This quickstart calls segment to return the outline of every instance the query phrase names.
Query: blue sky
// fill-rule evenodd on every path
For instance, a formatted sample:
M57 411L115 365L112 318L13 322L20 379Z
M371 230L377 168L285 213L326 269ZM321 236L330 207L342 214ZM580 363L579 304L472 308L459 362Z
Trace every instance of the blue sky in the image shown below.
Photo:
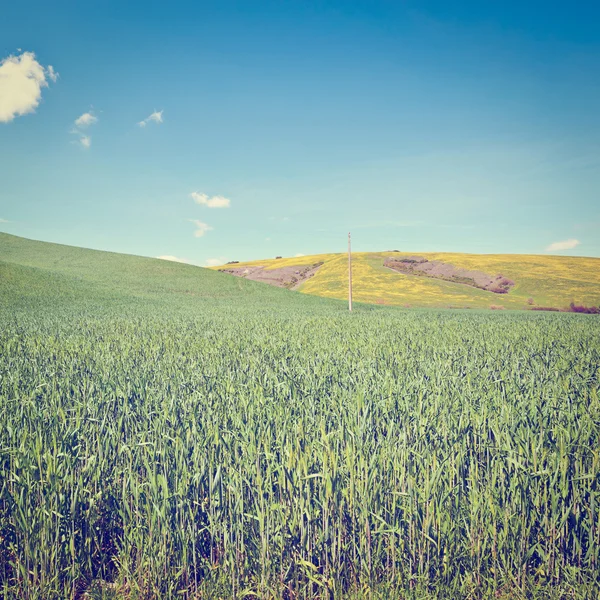
M199 264L344 250L347 231L352 231L354 250L456 251L494 253L555 253L600 257L600 5L592 2L260 2L33 2L3 7L0 23L0 165L0 230L36 239L149 256L173 256Z

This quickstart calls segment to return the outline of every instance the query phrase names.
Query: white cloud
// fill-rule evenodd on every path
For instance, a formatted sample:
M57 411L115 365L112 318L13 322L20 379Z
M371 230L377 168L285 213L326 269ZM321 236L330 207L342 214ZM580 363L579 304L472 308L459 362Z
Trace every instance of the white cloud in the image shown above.
M90 112L86 112L76 119L75 122L76 127L84 128L94 124L98 121L98 118Z
M169 261L187 264L192 264L192 261L189 260L184 258L180 258L175 256L169 255L163 255L161 256L157 256L156 258L164 260Z
M159 111L155 111L145 119L137 123L139 127L145 127L148 123L153 122L159 124L163 123L163 119L162 114L163 114L163 110Z
M224 264L225 262L225 258L223 257L219 257L221 258L207 258L205 262L206 266L211 267L219 266Z
M2 218L0 218L0 223L10 223L10 221Z
M11 55L0 61L0 122L10 122L17 116L21 116L35 111L41 99L42 88L48 87L46 74L51 81L55 82L58 76L52 66L44 67L37 61L33 52L24 52L18 56Z
M269 237L265 238L266 243L267 242L269 242L272 240L270 239L272 238Z
M294 257L304 257L305 255L306 254L298 253L294 255L296 256Z
M54 69L52 65L49 65L47 69L47 73L52 82L56 82L59 76L59 75Z
M546 249L547 252L559 251L564 250L568 250L572 249L576 247L580 244L580 241L576 239L569 239L567 240L555 242L549 245Z
M91 136L85 134L79 129L84 129L98 122L98 118L90 111L82 114L74 122L75 126L70 133L80 136L78 142L84 149L89 149L91 145Z
M208 231L213 230L214 229L210 226L198 220L190 219L188 220L193 223L196 227L196 231L194 231L194 236L197 237L202 237Z
M210 197L206 194L197 192L192 192L190 196L197 204L206 206L209 208L228 208L230 205L230 200L224 196L218 195Z

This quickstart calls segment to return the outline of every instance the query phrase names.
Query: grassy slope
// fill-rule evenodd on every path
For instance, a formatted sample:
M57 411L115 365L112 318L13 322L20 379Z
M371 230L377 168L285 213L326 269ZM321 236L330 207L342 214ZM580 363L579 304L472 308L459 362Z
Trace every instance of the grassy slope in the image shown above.
M600 258L526 255L485 255L446 253L417 253L431 260L440 260L457 266L494 274L501 273L517 283L508 295L501 295L458 284L422 277L404 275L383 267L386 256L408 256L416 253L383 253L353 253L353 280L354 298L358 301L383 304L440 307L452 306L459 307L486 308L493 304L513 309L528 308L527 300L532 297L538 306L566 307L572 301L587 305L600 305ZM345 298L347 294L347 256L343 254L324 254L297 258L275 259L247 262L239 265L264 265L268 268L309 264L321 261L325 263L314 277L303 284L300 289L303 293L333 298Z
M308 297L288 291L236 278L199 267L157 259L99 251L30 240L0 233L0 305L15 307L46 304L51 296L54 301L101 307L109 300L113 306L117 303L134 306L148 305L171 310L179 308L187 310L208 304L229 309L249 308L265 306L276 307L301 306L309 309L333 304L331 301Z
M0 301L8 302L7 294L17 293L20 302L39 302L41 292L71 299L78 297L91 301L105 298L165 303L171 306L216 300L243 299L243 304L254 305L275 304L311 306L322 306L316 298L311 300L305 296L193 266L149 258L112 253L34 241L6 234L0 235ZM514 280L517 286L507 295L499 295L462 285L422 277L406 276L383 267L385 256L404 256L411 253L354 253L353 258L354 297L356 301L376 304L405 305L431 307L460 307L487 308L493 304L515 309L527 308L527 299L532 297L539 306L565 307L572 301L588 305L600 305L600 258L522 255L481 255L438 253L419 253L431 260L440 260L467 268L502 274ZM307 295L345 299L347 294L347 258L345 254L324 254L303 257L255 261L241 264L264 265L269 268L325 262L317 274L299 289Z

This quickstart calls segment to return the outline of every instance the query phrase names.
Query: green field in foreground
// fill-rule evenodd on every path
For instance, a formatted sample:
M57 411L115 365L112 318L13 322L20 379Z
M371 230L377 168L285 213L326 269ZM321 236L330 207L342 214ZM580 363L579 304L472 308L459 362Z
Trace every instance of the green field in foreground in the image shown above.
M351 315L342 302L300 294L181 264L0 237L0 589L4 598L286 598L597 598L600 593L600 319L590 315L518 312L409 310L359 304Z

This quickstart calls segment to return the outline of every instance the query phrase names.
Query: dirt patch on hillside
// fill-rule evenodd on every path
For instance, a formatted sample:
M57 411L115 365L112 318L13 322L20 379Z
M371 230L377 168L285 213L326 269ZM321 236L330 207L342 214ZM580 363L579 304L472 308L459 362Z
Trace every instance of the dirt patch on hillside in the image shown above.
M500 274L496 275L490 275L480 271L471 270L460 268L450 264L439 261L430 261L418 255L404 258L389 257L385 259L384 266L405 274L429 277L466 285L499 294L506 294L515 285L513 281Z
M323 263L319 262L311 265L295 266L290 266L267 270L264 266L248 266L219 269L219 271L240 277L269 284L278 287L284 287L290 289L295 289L316 273Z

